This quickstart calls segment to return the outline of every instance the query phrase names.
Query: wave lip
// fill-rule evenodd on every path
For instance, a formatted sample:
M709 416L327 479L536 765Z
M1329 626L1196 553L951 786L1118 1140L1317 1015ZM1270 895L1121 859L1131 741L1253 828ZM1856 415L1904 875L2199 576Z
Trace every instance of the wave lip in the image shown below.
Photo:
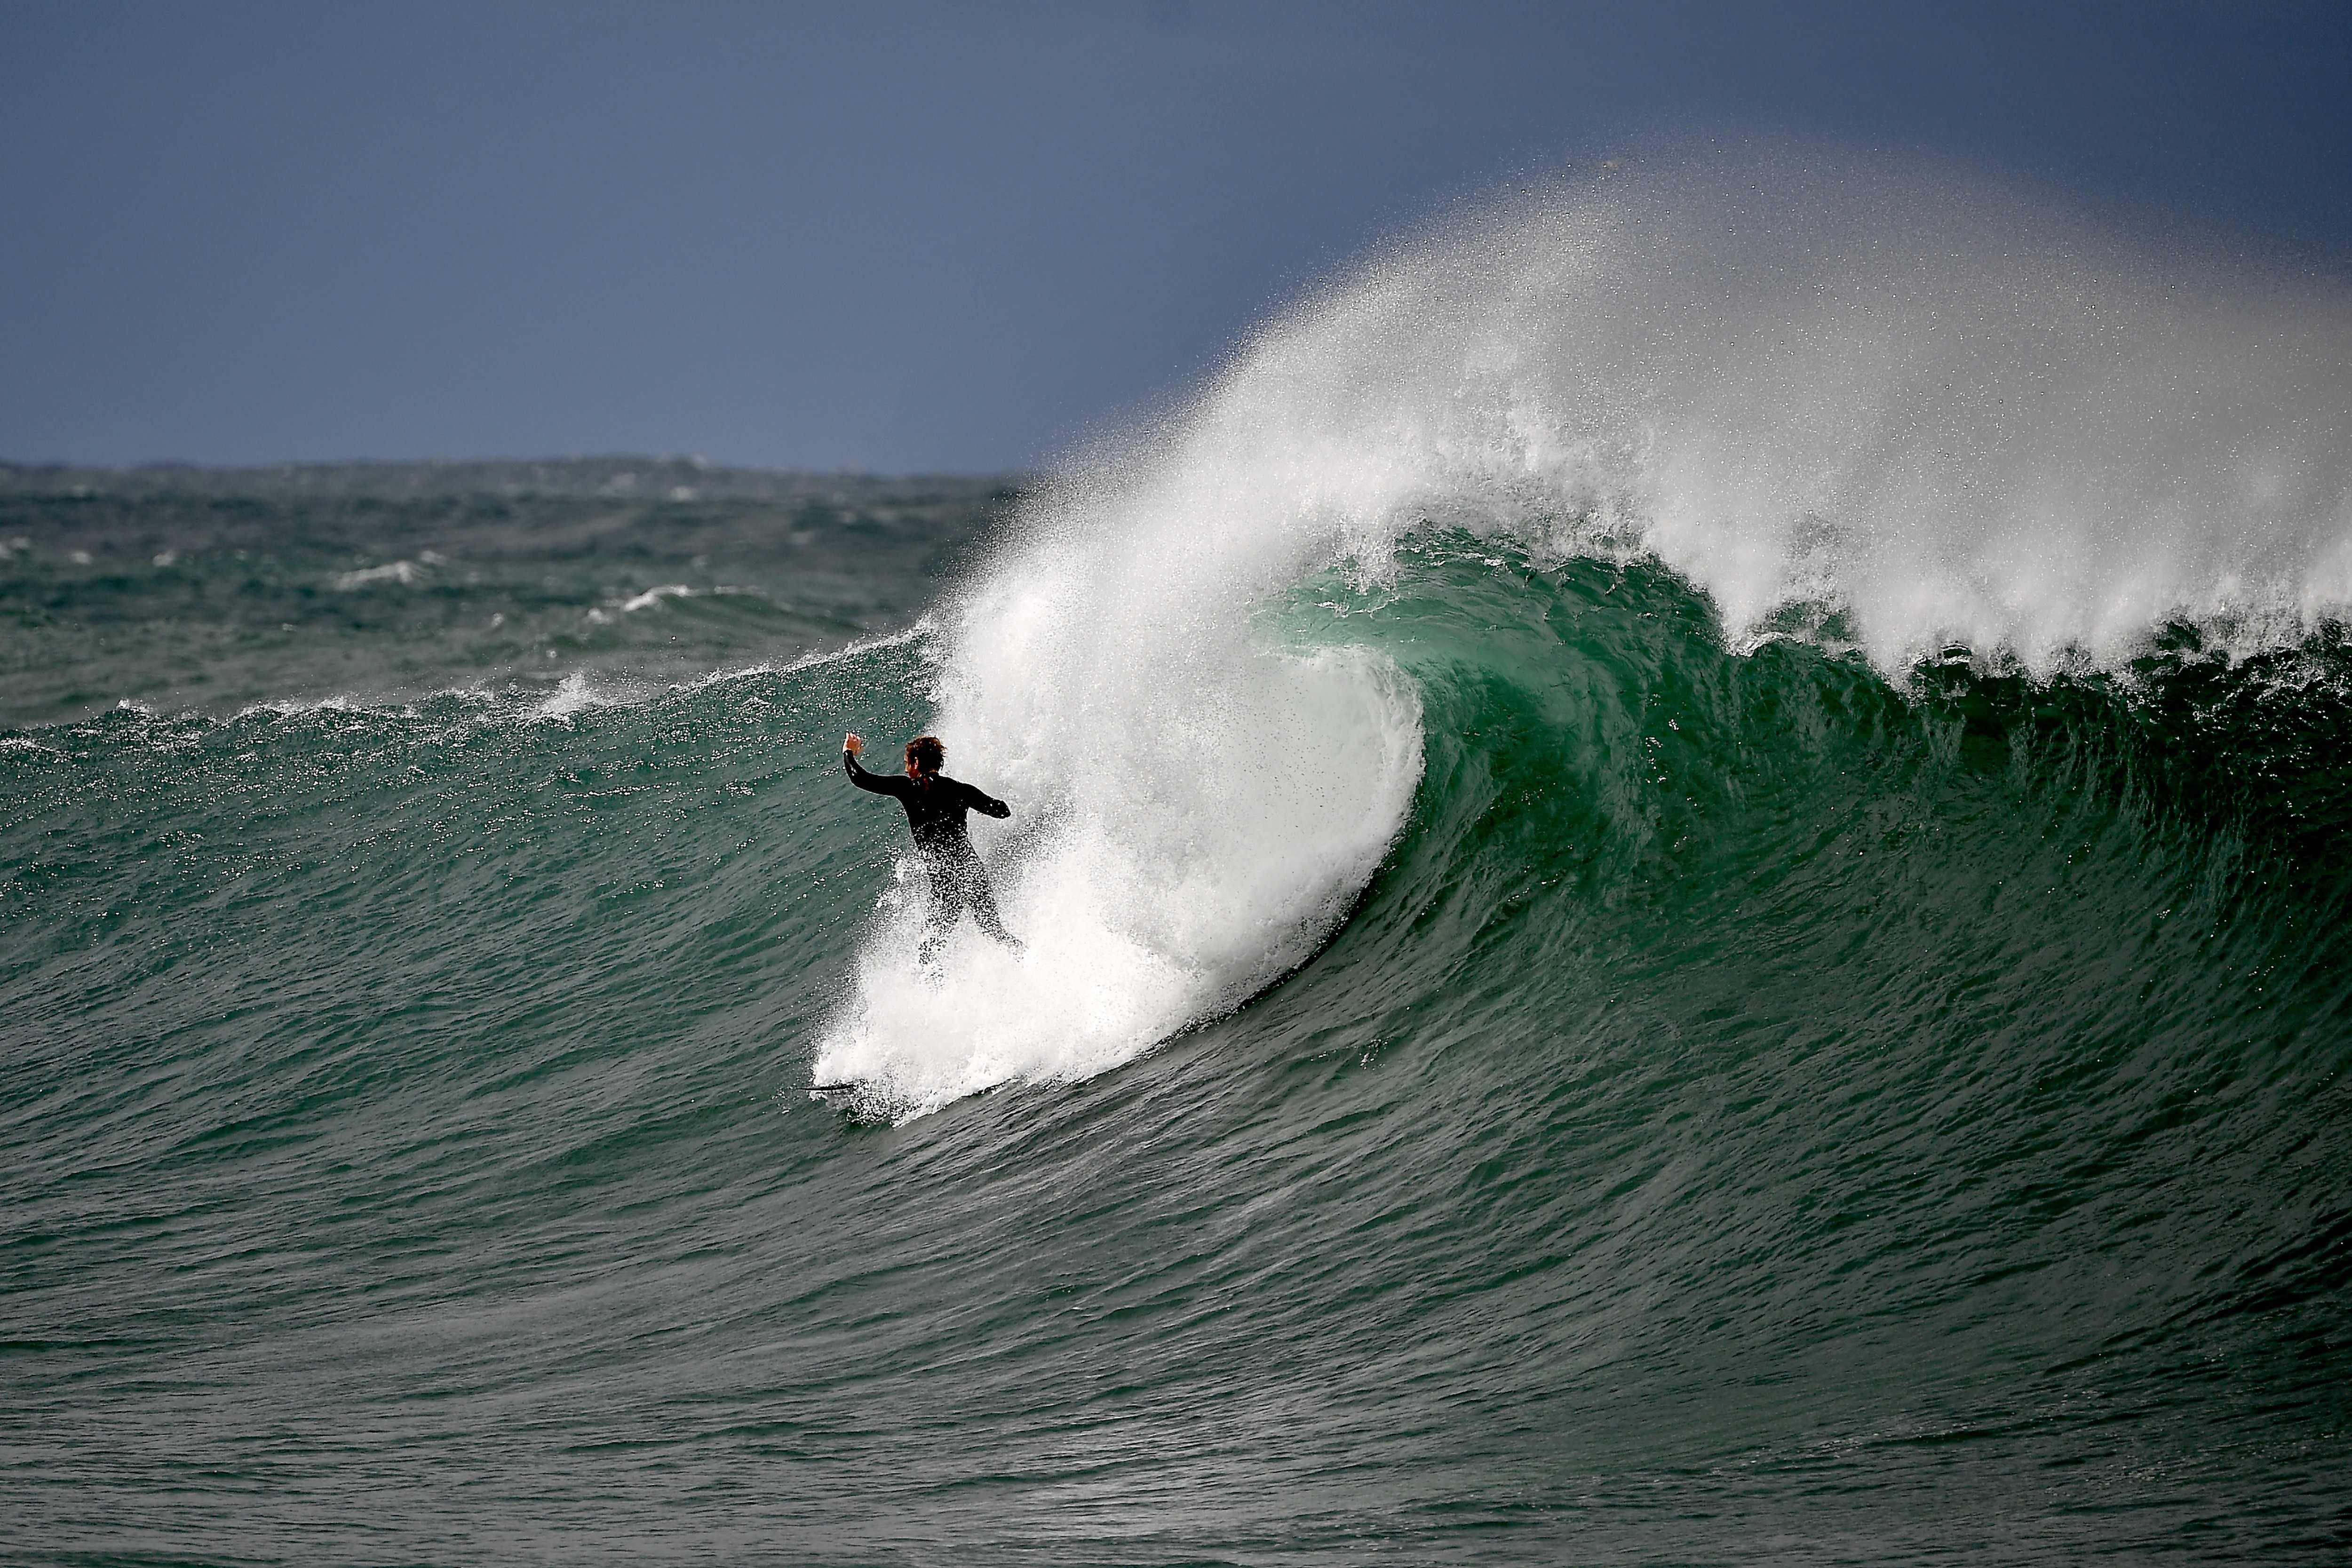
M2077 657L2114 665L2171 617L2228 626L2249 646L2291 643L2352 605L2352 289L2112 230L2052 203L1931 163L1786 151L1669 162L1630 177L1533 191L1406 246L1265 332L1197 414L1202 426L1254 427L1260 465L1294 474L1296 508L1337 515L1342 547L1376 566L1400 537L1433 519L1510 533L1563 554L1647 553L1706 591L1734 647L1752 647L1796 610L1838 614L1884 674L1956 642L2045 673Z

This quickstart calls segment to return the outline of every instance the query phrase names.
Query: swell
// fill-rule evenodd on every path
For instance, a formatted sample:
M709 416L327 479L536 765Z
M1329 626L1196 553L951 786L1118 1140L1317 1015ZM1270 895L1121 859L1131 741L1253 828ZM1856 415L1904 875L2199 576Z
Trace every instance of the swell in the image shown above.
M468 700L168 719L123 710L0 752L7 784L5 1121L22 1163L0 1262L32 1520L99 1506L243 1552L152 1484L275 1443L274 1492L239 1514L247 1542L293 1541L318 1500L394 1478L375 1536L331 1539L331 1557L432 1542L450 1461L492 1475L499 1504L651 1547L720 1530L709 1506L643 1479L646 1446L746 1500L727 1514L854 1559L878 1521L925 1550L972 1530L1054 1529L1105 1556L1128 1523L1072 1519L1057 1499L1091 1486L1150 1516L1162 1556L1330 1552L1368 1531L1430 1560L1513 1554L1569 1531L1589 1556L1720 1555L1727 1518L1926 1561L2175 1550L2185 1520L2228 1513L2225 1545L2294 1556L2340 1505L2347 1255L2347 930L2326 758L2347 741L2326 641L2250 666L2179 647L2137 674L2036 681L1951 660L1898 688L1858 658L1790 640L1734 655L1706 597L1644 563L1546 562L1465 533L1408 540L1381 581L1333 570L1253 610L1265 647L1353 646L1412 689L1422 771L1396 837L1330 939L1278 984L1082 1083L962 1098L912 1128L860 1125L802 1099L902 833L837 777L838 732L912 729L929 715L937 636L551 714Z

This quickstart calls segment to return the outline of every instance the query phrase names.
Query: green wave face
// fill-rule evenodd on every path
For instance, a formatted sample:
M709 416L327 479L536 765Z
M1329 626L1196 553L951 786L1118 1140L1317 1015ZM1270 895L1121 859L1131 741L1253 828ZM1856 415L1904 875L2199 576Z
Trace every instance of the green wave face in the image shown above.
M2347 741L2339 657L2311 649L2292 684L2186 654L2148 659L2136 681L2043 684L1931 667L1900 695L1859 664L1792 643L1725 655L1705 604L1654 570L1579 563L1548 574L1460 544L1416 552L1387 589L1294 605L1290 625L1367 637L1412 672L1425 695L1430 765L1411 830L1345 932L1244 1031L1282 1031L1349 1182L1327 1228L1416 1259L1391 1289L1426 1304L1428 1354L1523 1417L1517 1460L1605 1472L1629 1450L1687 1470L1695 1495L1734 1511L1801 1492L1807 1531L1846 1517L1878 1552L2029 1557L2172 1539L2133 1467L2192 1468L2316 1524L2337 1485L2294 1455L2341 1452L2344 1405L2330 1323L2347 1278L2343 799L2327 765ZM2147 1510L2119 1528L2069 1519L2110 1486ZM1920 1514L1971 1522L1968 1544L1928 1540ZM2029 1489L2047 1502L1990 1527Z

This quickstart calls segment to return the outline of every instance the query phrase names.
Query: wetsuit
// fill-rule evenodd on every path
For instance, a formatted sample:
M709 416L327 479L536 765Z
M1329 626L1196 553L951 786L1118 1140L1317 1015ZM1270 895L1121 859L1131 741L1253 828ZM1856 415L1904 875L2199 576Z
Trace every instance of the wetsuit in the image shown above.
M965 820L969 810L999 819L1010 816L1010 806L971 785L936 773L919 780L905 774L878 774L864 769L854 754L845 749L842 758L851 781L863 790L892 796L901 803L929 882L932 898L929 930L921 946L925 962L935 956L964 909L970 907L983 931L997 941L1017 947L1019 942L1002 924L987 874L966 836Z

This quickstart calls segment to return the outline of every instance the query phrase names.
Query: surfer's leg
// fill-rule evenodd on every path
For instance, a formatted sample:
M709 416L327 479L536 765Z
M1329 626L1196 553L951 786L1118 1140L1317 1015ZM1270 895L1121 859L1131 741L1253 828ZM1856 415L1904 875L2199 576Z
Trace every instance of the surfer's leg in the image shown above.
M944 915L935 910L926 933L919 946L919 961L925 968L933 964L951 936L956 911L949 910Z
M926 932L919 947L919 961L927 967L932 963L950 939L966 901L960 879L946 868L934 868L930 879L930 905Z
M1023 951L1025 945L1004 927L998 911L991 884L984 868L976 863L971 868L967 890L971 907L982 931L994 940L1017 951Z

